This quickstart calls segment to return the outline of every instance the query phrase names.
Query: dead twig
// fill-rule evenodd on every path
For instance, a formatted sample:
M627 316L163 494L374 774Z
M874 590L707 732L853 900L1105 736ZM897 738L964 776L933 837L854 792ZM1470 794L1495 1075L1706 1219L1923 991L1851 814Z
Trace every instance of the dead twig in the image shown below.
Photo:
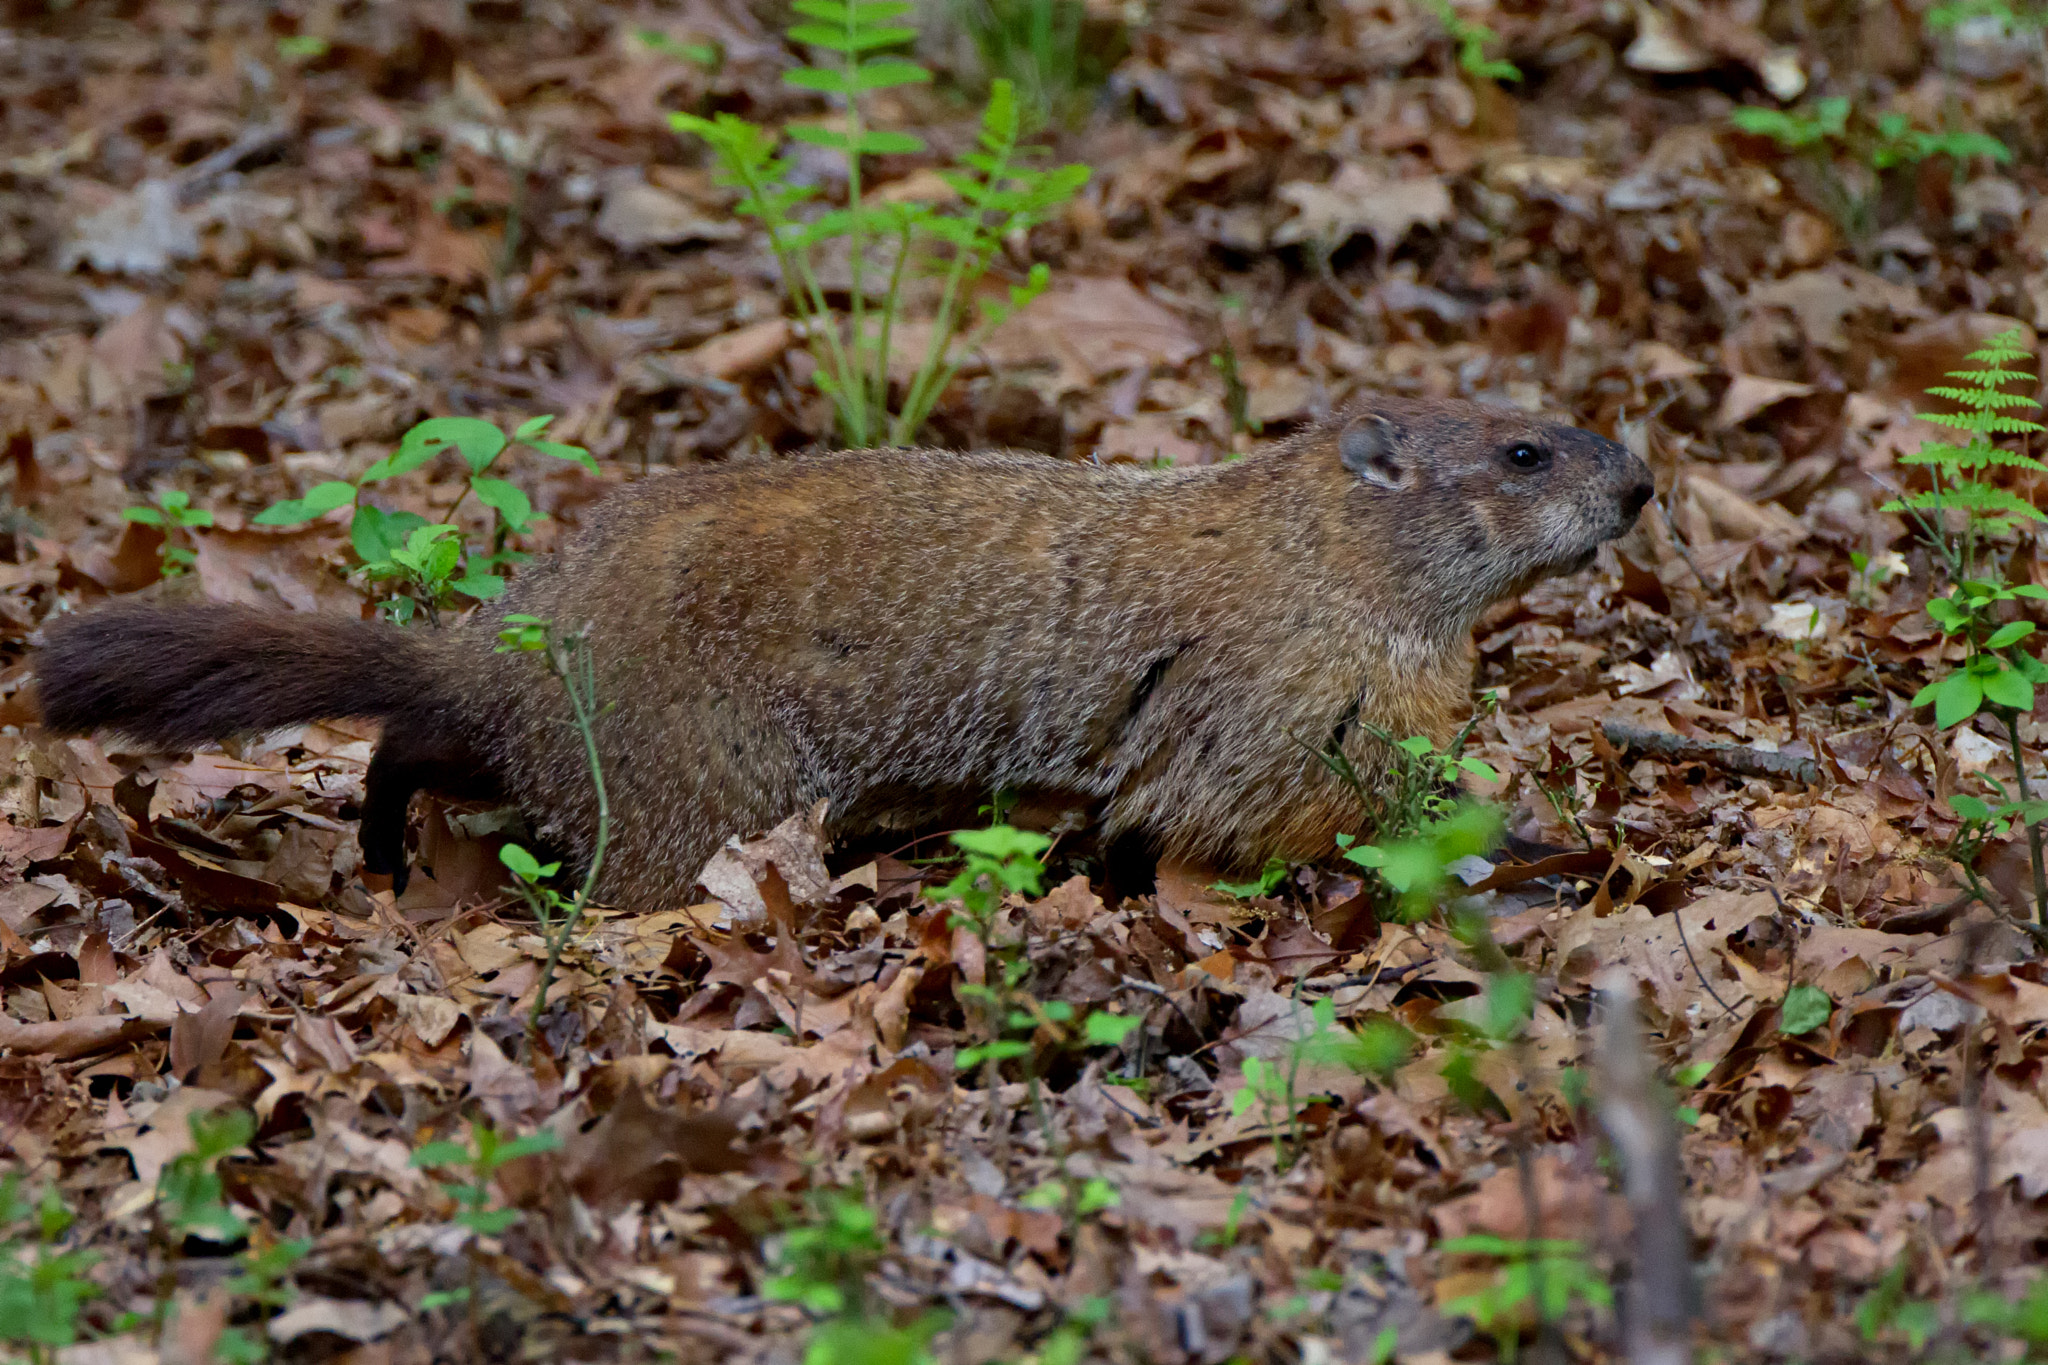
M1727 742L1698 740L1670 731L1635 725L1625 721L1609 719L1601 725L1607 741L1619 748L1632 748L1671 762L1701 762L1740 776L1785 779L1818 786L1824 780L1821 766L1816 760L1769 752Z
M1632 1274L1621 1304L1624 1345L1629 1365L1683 1365L1691 1359L1692 1324L1697 1312L1697 1292L1690 1261L1689 1224L1684 1215L1684 1180L1672 1102L1659 1081L1644 1040L1636 1008L1637 982L1625 968L1608 968L1597 981L1602 1016L1594 1049L1598 1120L1622 1169L1624 1193L1632 1212Z
M1683 906L1672 912L1677 933L1689 963L1701 985L1709 995L1724 1010L1724 1017L1731 1015L1735 1012L1716 992L1695 958L1686 935L1683 922Z

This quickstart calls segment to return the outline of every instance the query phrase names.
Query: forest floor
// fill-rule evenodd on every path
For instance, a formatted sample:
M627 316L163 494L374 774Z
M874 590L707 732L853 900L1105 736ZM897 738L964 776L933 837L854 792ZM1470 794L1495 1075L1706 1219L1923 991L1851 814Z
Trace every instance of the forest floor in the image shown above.
M2048 325L2048 70L2039 27L1973 4L1958 28L1910 0L1460 5L1519 77L1465 70L1439 11L1410 0L1091 0L1084 43L1099 68L1048 142L1092 177L1072 203L1002 251L998 284L1044 261L1051 288L988 341L938 403L928 442L1203 465L1255 448L1368 391L1471 397L1554 413L1627 443L1655 469L1660 500L1595 566L1491 610L1476 635L1477 683L1499 701L1472 733L1468 782L1521 838L1565 850L1468 887L1497 953L1439 916L1381 920L1378 878L1336 856L1234 895L1178 865L1126 898L1056 852L1039 897L1011 896L979 933L931 894L959 869L947 844L831 852L803 817L730 848L700 904L595 910L564 950L534 1030L550 945L503 877L489 813L433 801L415 809L422 873L401 897L361 873L354 821L374 727L314 724L227 749L166 757L39 731L29 682L45 622L132 593L363 615L370 603L340 515L279 529L256 514L384 458L422 417L554 418L593 468L515 448L496 468L545 516L520 543L541 554L608 488L699 461L772 460L834 438L763 237L667 112L729 110L769 123L818 114L774 4L14 2L0 37L0 902L0 1160L23 1178L0 1203L0 1357L88 1362L766 1359L846 1362L1623 1359L1623 1324L1688 1274L1647 1250L1682 1216L1697 1288L1700 1360L2014 1359L2048 1338L2048 998L2024 834L1962 817L2044 766L2048 719L1990 705L1957 724L1913 700L1966 653L1927 613L1950 583L1893 496L1924 484L1925 390L1990 335ZM935 150L873 158L868 189L927 199L981 107L971 49L934 2L919 53L940 79L873 98L880 123L922 130ZM1603 1139L1632 1054L1595 999L1618 964L1638 982L1636 1007L1679 1140L1684 1198L1629 1209L1625 1134ZM465 492L454 454L376 486L378 506L440 518ZM1016 1059L980 1066L990 989L1023 1016ZM2025 527L1992 547L2010 583L2048 582ZM166 532L123 513L149 504L211 514ZM1739 107L1792 111L1776 137L1733 125ZM1999 485L2032 500L2041 477L2010 467Z

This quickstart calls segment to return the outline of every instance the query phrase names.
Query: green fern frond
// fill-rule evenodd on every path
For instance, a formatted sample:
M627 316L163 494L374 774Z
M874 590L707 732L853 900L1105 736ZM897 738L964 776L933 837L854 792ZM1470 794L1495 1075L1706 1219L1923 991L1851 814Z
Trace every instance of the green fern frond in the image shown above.
M1994 448L1985 443L1974 442L1968 445L1955 445L1931 441L1923 444L1918 451L1897 456L1899 464L1917 466L1949 466L1970 467L1972 463L1982 458L1981 451Z
M1974 471L1995 466L2048 472L2048 465L2027 455L1982 442L1961 446L1930 442L1916 452L1899 456L1899 464L1915 466L1932 466L1961 471Z
M2000 415L1981 410L1955 414L1917 413L1922 420L1947 427L1986 435L1997 434L2019 435L2037 433L2045 430L2042 425L2026 419Z
M1981 388L1995 388L2018 381L2032 381L2033 375L2025 371L1995 367L1982 370L1958 370L1946 372L1946 377L1964 381Z
M1985 339L1978 349L1967 354L1967 359L2002 364L2008 361L2031 360L2034 354L2026 345L2026 328L2015 327Z
M1926 390L1927 394L1946 398L1973 408L1988 409L2023 407L2038 409L2041 405L2035 399L2022 395L2005 393L1996 389L1971 387L1933 386Z
M2048 465L2039 460L2021 453L1994 446L1980 447L1975 453L1979 458L1971 462L1959 463L1957 468L1972 469L1991 467L2021 468L2039 472L2048 472Z
M1981 522L1993 519L2018 518L2048 522L2048 516L2024 499L2008 490L1973 481L1964 481L1937 493L1930 491L1915 492L1886 504L1885 511L1915 510L1935 512L1962 511Z

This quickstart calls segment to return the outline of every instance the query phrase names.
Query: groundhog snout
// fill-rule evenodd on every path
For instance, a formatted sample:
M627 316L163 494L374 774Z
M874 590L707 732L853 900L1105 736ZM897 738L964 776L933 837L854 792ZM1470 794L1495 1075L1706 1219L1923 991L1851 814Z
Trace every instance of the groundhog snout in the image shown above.
M1627 486L1621 495L1621 504L1624 528L1632 527L1643 509L1654 495L1654 484L1648 470L1638 462L1638 477Z

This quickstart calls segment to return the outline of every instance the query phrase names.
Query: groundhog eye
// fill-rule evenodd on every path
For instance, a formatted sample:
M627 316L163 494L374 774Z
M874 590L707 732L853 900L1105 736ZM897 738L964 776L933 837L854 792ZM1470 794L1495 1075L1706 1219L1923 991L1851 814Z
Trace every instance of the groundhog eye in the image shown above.
M1529 443L1516 443L1508 448L1506 455L1507 461L1517 470L1530 471L1542 468L1550 462L1550 455L1548 451Z

